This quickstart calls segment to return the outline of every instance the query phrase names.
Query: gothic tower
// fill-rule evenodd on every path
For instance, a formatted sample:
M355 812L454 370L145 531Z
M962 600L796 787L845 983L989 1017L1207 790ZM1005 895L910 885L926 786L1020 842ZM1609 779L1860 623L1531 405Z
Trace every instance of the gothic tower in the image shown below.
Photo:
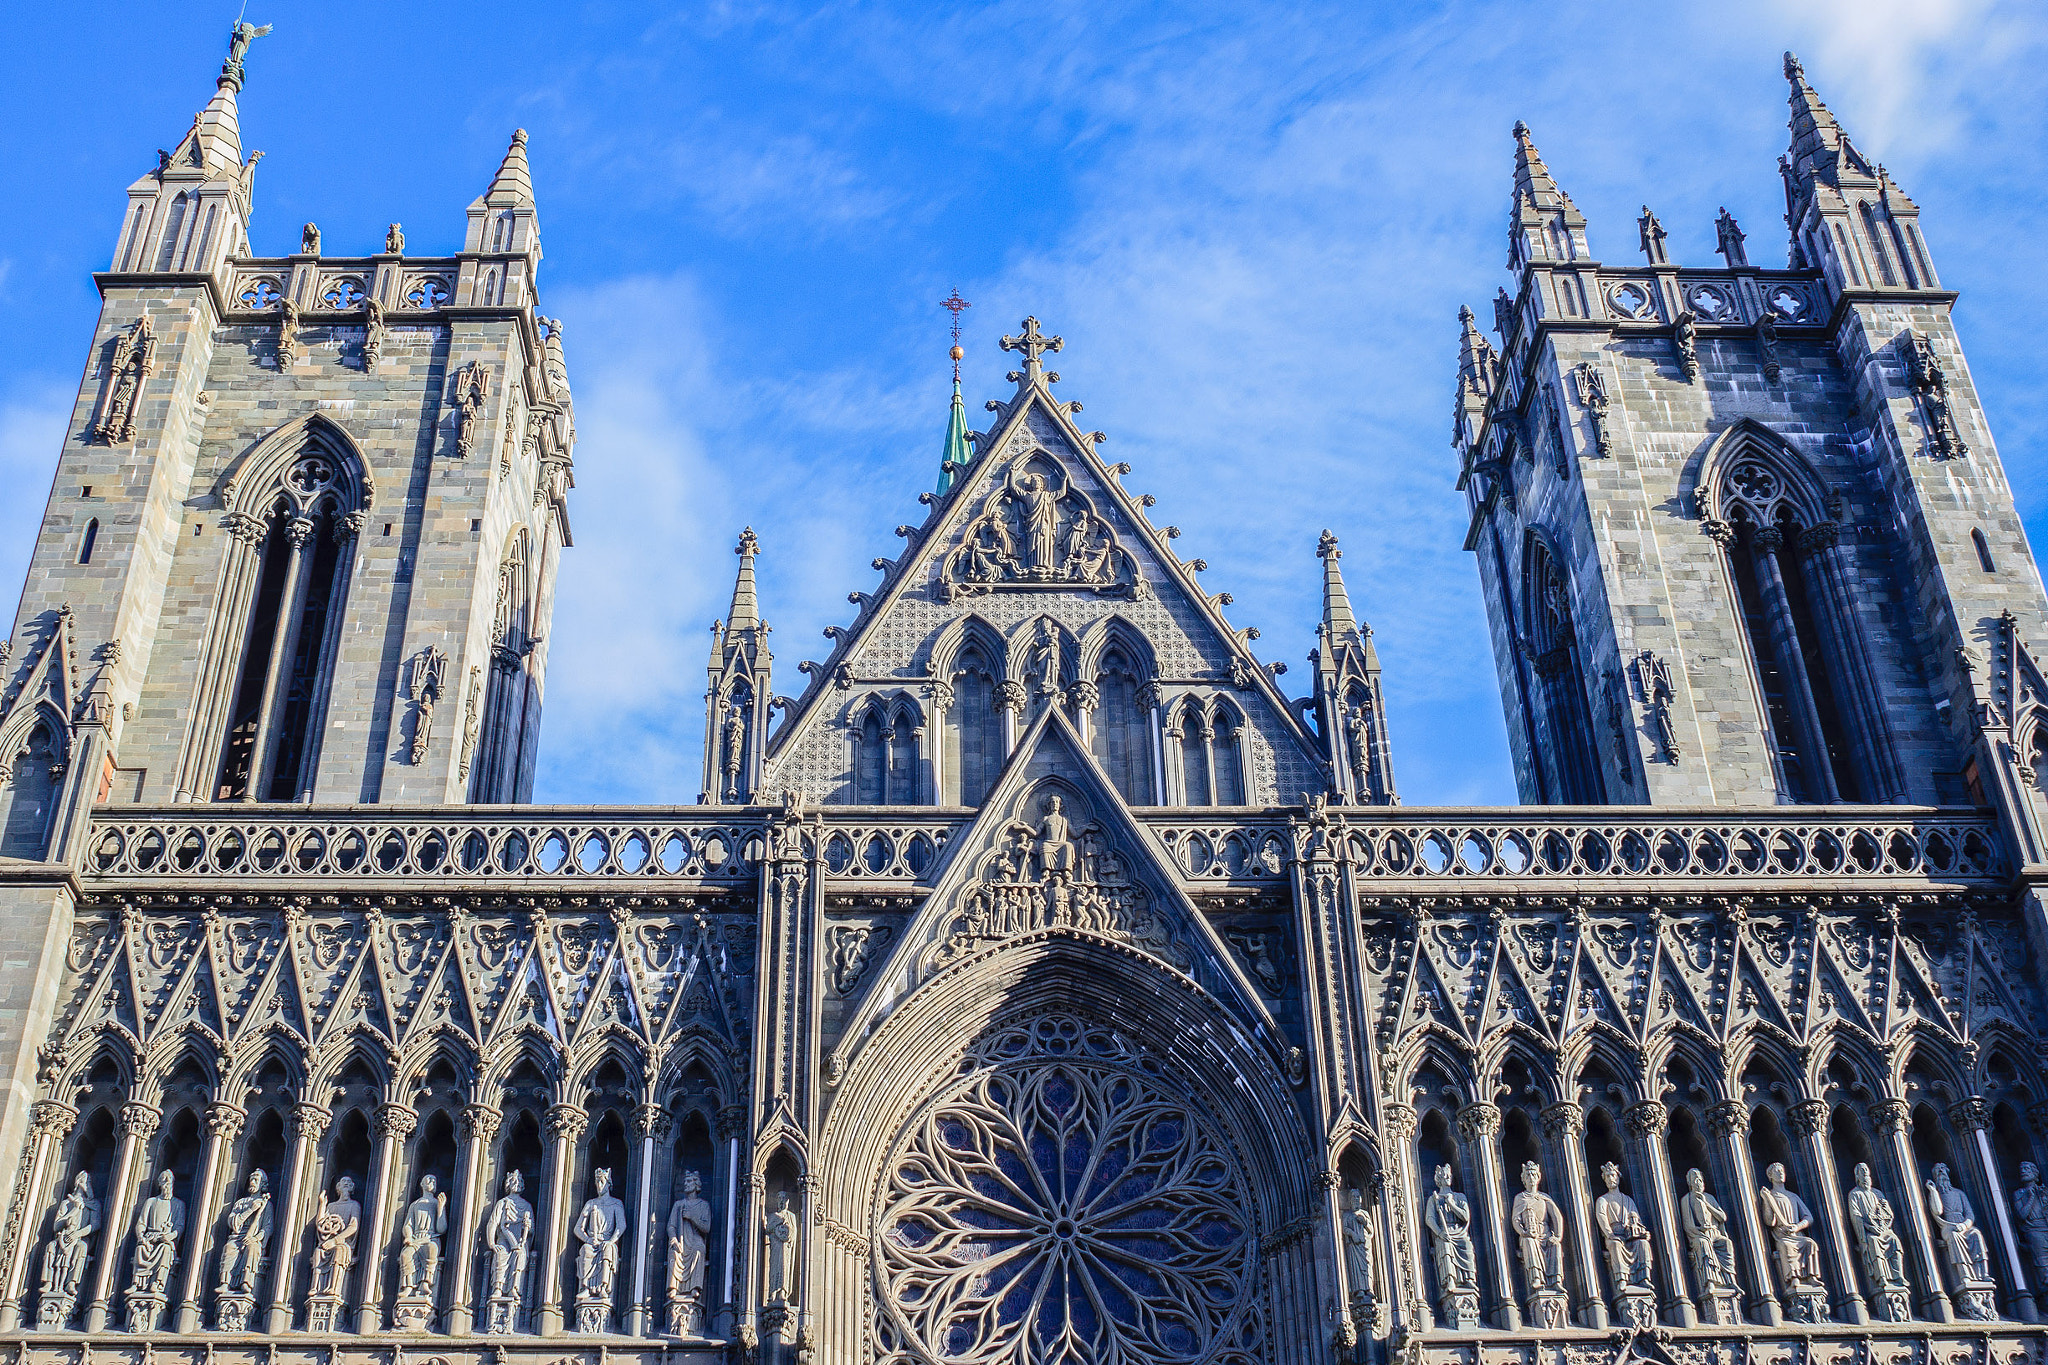
M1677 265L1667 255L1665 230L1647 206L1637 224L1644 264L1615 267L1592 258L1584 219L1518 123L1508 263L1517 287L1495 303L1498 353L1464 309L1454 437L1472 516L1465 545L1477 555L1523 801L1556 804L1970 803L2007 807L2032 860L2040 857L2039 815L2019 776L2039 725L2014 709L2013 671L2048 616L2037 571L1957 339L1916 206L1887 174L1853 146L1789 55L1791 151L1781 161L1792 237L1786 268L1753 265L1734 218L1718 219L1719 267Z
M320 801L425 803L523 800L531 790L555 567L570 534L565 509L575 428L558 326L538 314L534 279L542 248L523 131L516 134L489 189L470 206L463 248L451 257L408 254L396 223L373 253L331 255L308 223L291 255L257 256L248 236L258 152L243 156L236 103L252 27L241 26L210 101L182 139L131 187L109 270L95 277L104 302L10 641L0 707L5 855L63 860L93 802Z

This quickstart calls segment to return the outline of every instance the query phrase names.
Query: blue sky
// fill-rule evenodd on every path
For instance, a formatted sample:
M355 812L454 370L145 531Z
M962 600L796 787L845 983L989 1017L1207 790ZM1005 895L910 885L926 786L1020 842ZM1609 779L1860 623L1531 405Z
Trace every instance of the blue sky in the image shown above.
M883 553L934 476L948 397L944 294L965 294L969 413L1008 389L995 339L1030 311L1066 340L1062 383L1181 540L1299 689L1317 606L1319 529L1340 534L1353 600L1374 624L1386 672L1398 784L1410 805L1513 801L1499 703L1448 441L1458 304L1486 307L1503 273L1513 121L1526 118L1605 260L1633 261L1639 205L1659 211L1674 260L1711 263L1716 209L1735 212L1759 262L1782 263L1783 48L1792 47L1853 137L1916 197L2008 470L2037 539L2048 525L2039 322L2048 312L2048 19L2038 6L1987 0L1821 0L1800 4L1117 5L1102 3L536 5L367 7L251 0L250 18L277 26L253 48L242 106L244 147L264 149L253 231L258 250L281 254L314 219L331 254L372 251L395 218L416 252L450 252L513 127L528 128L546 252L543 307L563 318L578 411L576 545L561 568L538 799L687 802L696 796L706 630L727 604L737 529L756 527L780 683L791 693ZM89 272L106 264L128 183L183 131L212 88L228 7L17 7L0 73L15 191L0 197L0 582L19 583L97 310Z

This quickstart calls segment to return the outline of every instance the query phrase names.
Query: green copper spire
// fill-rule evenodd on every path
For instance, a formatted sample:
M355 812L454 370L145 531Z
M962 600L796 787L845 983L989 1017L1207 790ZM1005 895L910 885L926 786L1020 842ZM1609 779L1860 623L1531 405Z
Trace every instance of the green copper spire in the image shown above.
M941 468L936 492L941 495L948 493L956 481L956 477L972 460L972 451L966 439L966 425L959 367L964 351L960 344L960 312L972 305L960 297L956 287L940 305L952 314L952 346L949 354L953 364L953 391L951 409L943 448Z

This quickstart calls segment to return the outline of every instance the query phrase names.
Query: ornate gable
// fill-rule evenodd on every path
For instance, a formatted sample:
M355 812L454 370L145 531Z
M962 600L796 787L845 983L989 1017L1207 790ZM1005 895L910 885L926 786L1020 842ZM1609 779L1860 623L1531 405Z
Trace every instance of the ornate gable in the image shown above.
M975 804L979 795L946 768L944 726L961 724L955 711L965 659L1008 717L1001 727L1012 738L1051 703L1062 707L1100 760L1111 746L1096 731L1120 710L1141 717L1129 779L1106 766L1134 804L1271 804L1328 787L1327 770L1269 671L1248 652L1255 630L1234 630L1219 612L1229 597L1207 595L1194 577L1202 562L1181 560L1116 478L1127 466L1104 466L1094 449L1101 433L1082 434L1071 419L1079 405L1055 400L1035 353L1051 344L1028 322L1024 337L1006 339L1028 359L1010 403L990 403L998 418L948 493L924 495L930 510L923 526L897 528L909 545L901 559L874 561L886 578L877 594L851 594L862 610L851 628L829 628L836 647L824 664L804 663L810 684L770 742L764 790L796 792L826 803ZM1178 718L1190 698L1234 766L1215 784L1184 791L1177 765L1184 738ZM914 746L918 772L863 779L862 736L896 763Z

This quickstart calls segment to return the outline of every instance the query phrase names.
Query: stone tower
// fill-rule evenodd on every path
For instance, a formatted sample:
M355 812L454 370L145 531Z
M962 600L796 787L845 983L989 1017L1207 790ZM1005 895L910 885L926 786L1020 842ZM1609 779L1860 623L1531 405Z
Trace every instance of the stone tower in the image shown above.
M1781 161L1792 241L1785 269L1753 265L1735 219L1721 213L1717 268L1674 264L1658 217L1646 206L1637 224L1644 263L1616 268L1593 259L1583 218L1518 123L1508 263L1516 285L1495 302L1498 353L1465 309L1454 431L1471 518L1465 546L1477 554L1522 800L1553 804L1979 803L2005 806L2038 859L2040 815L2019 776L2039 727L2014 705L2013 671L2042 627L2048 604L1967 367L1914 202L1850 142L1788 53L1791 149Z
M523 800L531 791L554 570L570 534L565 509L575 430L558 326L538 315L534 275L542 254L523 131L516 134L489 189L471 205L461 252L442 258L409 254L395 223L373 253L330 255L307 223L292 254L257 256L248 233L258 152L243 155L236 102L253 27L240 26L213 96L185 136L131 187L109 270L95 277L104 301L7 652L0 711L5 855L64 860L93 802L316 801L431 803Z

